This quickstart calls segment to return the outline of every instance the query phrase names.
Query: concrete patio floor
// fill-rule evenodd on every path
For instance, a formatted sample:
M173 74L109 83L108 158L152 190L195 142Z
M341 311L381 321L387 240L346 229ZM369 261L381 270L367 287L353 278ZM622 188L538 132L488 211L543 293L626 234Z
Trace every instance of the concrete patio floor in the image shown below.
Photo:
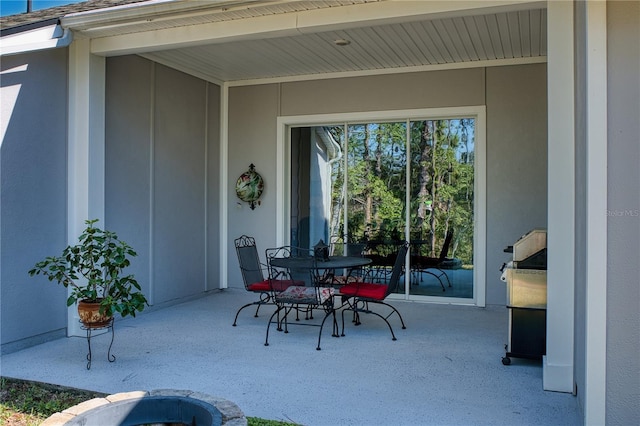
M397 301L392 302L403 314L408 329L403 330L395 317L392 322L398 341L393 341L385 323L373 315L363 316L363 325L356 327L347 321L345 337L332 338L330 326L324 328L321 352L316 349L318 327L290 326L288 335L271 329L269 347L264 346L266 324L273 307L262 307L260 318L254 318L252 307L242 311L236 328L231 326L237 308L255 298L239 288L210 293L199 299L144 313L135 318L116 321L113 349L116 361L110 364L106 358L110 333L92 337L93 361L91 370L86 369L86 338L62 338L1 357L1 375L110 393L138 390L187 389L225 398L237 404L246 415L312 425L580 425L582 421L577 399L569 394L543 391L541 362L515 359L509 367L501 363L507 336L507 310L503 307L482 308Z

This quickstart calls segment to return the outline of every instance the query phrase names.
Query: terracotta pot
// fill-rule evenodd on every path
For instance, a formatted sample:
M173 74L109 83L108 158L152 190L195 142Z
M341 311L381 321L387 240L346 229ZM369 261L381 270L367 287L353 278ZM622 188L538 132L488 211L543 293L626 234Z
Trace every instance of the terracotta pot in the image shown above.
M86 328L101 328L107 326L113 318L110 316L100 314L99 310L100 306L100 301L92 302L82 300L78 302L78 313L81 321Z

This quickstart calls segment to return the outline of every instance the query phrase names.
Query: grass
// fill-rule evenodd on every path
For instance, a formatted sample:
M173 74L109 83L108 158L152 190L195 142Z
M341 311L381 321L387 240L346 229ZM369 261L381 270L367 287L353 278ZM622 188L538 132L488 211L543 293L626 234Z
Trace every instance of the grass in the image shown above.
M106 396L100 393L64 387L43 383L13 379L2 377L0 381L0 424L8 426L28 426L37 425L49 416L86 400Z
M54 413L59 412L84 401L95 398L103 397L108 395L102 393L42 383L2 377L0 381L0 425L7 426L37 426ZM248 426L293 426L296 424L247 416Z

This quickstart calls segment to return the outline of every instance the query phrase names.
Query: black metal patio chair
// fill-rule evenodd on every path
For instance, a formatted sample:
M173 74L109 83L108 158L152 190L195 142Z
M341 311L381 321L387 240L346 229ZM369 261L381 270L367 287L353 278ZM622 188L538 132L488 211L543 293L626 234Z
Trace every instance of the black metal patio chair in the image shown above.
M332 237L330 241L330 256L362 257L367 243L360 243L344 242L343 237ZM349 270L347 275L337 275L335 270L332 269L325 271L321 278L324 284L331 285L341 285L345 284L349 281L355 281L357 280L356 276L362 275L362 268L358 268Z
M405 241L398 249L388 282L368 282L366 274L362 282L356 282L348 283L340 288L340 293L346 305L342 312L342 330L341 335L344 336L344 327L345 323L344 316L345 311L352 311L354 315L353 321L356 325L360 325L360 313L371 314L375 315L383 319L388 326L392 336L392 340L397 340L392 327L388 319L392 314L396 313L401 321L402 329L406 329L404 321L399 311L393 306L385 302L385 299L398 288L400 277L404 270L404 265L409 244ZM386 306L392 310L388 315L383 315L375 311L370 309L370 304L377 304ZM379 274L375 274L374 277L379 277Z
M257 305L254 317L258 317L259 308L263 305L275 305L271 298L272 294L271 290L275 288L276 290L281 291L293 285L303 286L305 282L288 280L264 279L264 273L268 266L261 263L259 258L255 240L255 238L244 235L234 240L236 250L245 288L248 292L257 293L260 298L256 301L243 305L237 312L232 326L237 326L237 319L241 311L245 308L253 305Z
M332 288L324 286L320 277L316 259L312 251L287 246L277 248L267 249L266 254L267 261L269 265L270 279L284 279L294 281L304 281L306 286L292 286L282 291L272 290L271 297L277 306L277 310L272 314L267 327L265 346L269 346L269 331L272 323L277 323L277 330L288 334L289 317L294 310L296 314L296 320L294 324L299 325L315 326L319 327L318 340L316 349L321 350L320 344L324 325L328 318L333 317L332 323L333 329L332 336L338 337L338 328L335 314L333 297L336 291ZM308 321L313 319L313 310L320 310L324 312L324 317L320 323ZM305 321L300 323L299 312L305 312ZM294 266L288 267L286 260L297 260Z
M452 285L447 273L443 269L444 262L447 261L447 256L453 237L453 230L449 230L446 235L439 257L431 257L416 255L411 255L411 266L412 270L418 273L423 272L433 276L439 281L443 291L447 291L441 278L444 277L449 287L453 286ZM438 271L434 273L432 270Z

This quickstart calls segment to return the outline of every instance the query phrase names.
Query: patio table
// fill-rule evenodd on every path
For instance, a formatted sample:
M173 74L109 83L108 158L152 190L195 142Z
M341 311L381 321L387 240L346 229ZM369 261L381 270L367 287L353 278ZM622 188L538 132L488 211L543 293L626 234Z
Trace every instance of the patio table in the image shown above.
M366 266L372 263L372 259L366 257L356 256L329 256L328 260L324 261L319 260L312 257L295 257L273 258L269 261L271 265L277 267L300 271L305 270L309 270L316 279L321 275L318 271L331 271L331 274L324 274L324 279L320 280L324 286L340 286L346 284L347 280L334 280L335 275L334 271L343 269L348 271L342 277L348 277L354 269Z
M327 275L327 271L333 271L343 269L348 269L350 274L352 269L371 264L371 259L357 256L331 256L326 260L320 260L311 256L303 257L269 257L269 267L288 269L293 280L295 275L293 271L301 273L308 273L311 280L305 289L294 286L287 289L279 294L285 299L284 304L291 304L293 309L298 311L299 305L296 301L297 296L301 296L300 303L307 306L305 312L310 315L306 319L313 319L313 309L320 308L324 310L325 315L320 327L317 350L320 350L320 341L323 327L326 320L333 315L333 337L339 337L338 324L335 315L336 307L334 306L335 296L341 295L332 288L346 283L337 282L332 275ZM290 308L285 311L284 320L278 316L277 322L280 330L283 322L286 330L287 324L286 318ZM283 307L279 307L269 321L269 326L272 322L274 315L278 314ZM265 345L268 346L269 327L268 327ZM315 294L310 294L311 286L316 289ZM278 294L274 298L278 304ZM341 306L336 309L344 307L344 300ZM302 325L312 325L308 324L296 323ZM286 293L296 293L296 295Z
M331 270L332 272L336 270L345 269L349 271L343 277L349 277L354 269L372 264L372 259L366 257L356 256L329 256L328 261L321 261L311 257L292 257L274 258L270 259L271 266L293 270L309 270L318 282L313 284L319 283L323 286L337 287L338 292L333 296L341 296L338 288L348 283L348 279L336 280L334 274L327 276L321 282L318 276L320 275L319 271ZM340 309L344 305L344 302L336 309Z
M323 261L317 260L311 257L297 257L273 258L270 260L270 264L277 267L300 270L305 269L325 270L348 269L352 269L368 265L373 261L370 259L365 257L355 256L330 256L328 261Z

